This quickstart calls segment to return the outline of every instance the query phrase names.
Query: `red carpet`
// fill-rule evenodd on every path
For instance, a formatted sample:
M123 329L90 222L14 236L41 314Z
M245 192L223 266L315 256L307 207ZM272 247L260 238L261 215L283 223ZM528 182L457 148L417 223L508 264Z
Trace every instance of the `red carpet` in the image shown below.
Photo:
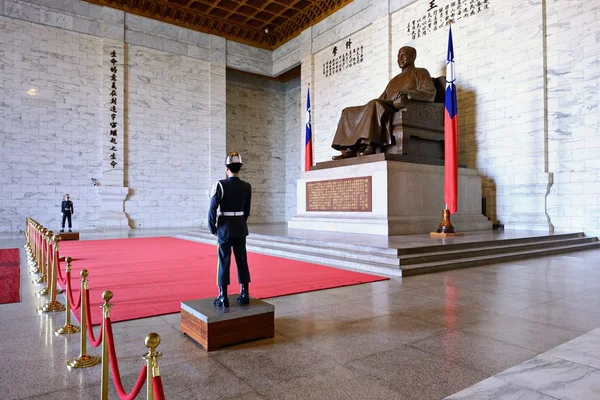
M12 303L20 301L20 266L19 249L14 248L12 249L0 249L0 304Z
M217 296L216 271L217 265L216 246L167 237L146 238L61 242L60 256L68 256L73 258L72 282L75 296L79 293L80 282L79 273L82 269L88 269L92 317L94 325L101 321L101 295L104 290L111 290L114 294L110 320L114 322L170 313L179 312L181 301ZM251 276L250 292L252 297L261 299L323 289L384 280L388 278L349 271L308 263L253 253L247 253ZM239 289L235 264L232 260L230 294L238 293ZM64 262L60 263L64 274Z

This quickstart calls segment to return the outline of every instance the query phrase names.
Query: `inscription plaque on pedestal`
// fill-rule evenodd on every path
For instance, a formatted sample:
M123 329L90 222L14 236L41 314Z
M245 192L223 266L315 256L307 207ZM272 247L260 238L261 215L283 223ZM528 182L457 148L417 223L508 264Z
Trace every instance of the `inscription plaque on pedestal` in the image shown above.
M306 182L306 211L327 211L350 212L372 212L372 176Z

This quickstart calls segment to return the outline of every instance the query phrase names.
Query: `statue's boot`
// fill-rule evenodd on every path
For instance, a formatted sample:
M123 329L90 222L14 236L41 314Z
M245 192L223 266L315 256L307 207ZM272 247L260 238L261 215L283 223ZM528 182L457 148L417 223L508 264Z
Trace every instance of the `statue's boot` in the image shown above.
M229 308L229 301L227 293L227 287L225 286L219 286L219 296L214 300L214 304L216 307L220 307Z
M357 153L359 157L360 156L364 156L374 154L376 153L375 149L373 146L369 145L362 151Z
M248 285L250 284L246 283L245 284L241 284L240 294L237 298L237 302L240 304L246 305L250 303L249 289Z
M341 154L337 156L333 156L332 159L335 160L339 160L349 158L356 157L356 153L354 149L350 148L346 148L346 149L341 150Z

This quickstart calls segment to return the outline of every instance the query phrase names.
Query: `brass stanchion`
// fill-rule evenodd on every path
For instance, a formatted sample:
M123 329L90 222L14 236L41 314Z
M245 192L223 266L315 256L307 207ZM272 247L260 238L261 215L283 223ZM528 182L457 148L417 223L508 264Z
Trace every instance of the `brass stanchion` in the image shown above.
M64 326L55 330L55 335L65 335L80 332L81 328L77 325L71 324L71 315L69 295L69 291L65 288L66 294L66 304L65 302L66 309L66 321ZM67 277L67 285L70 285L71 269L71 263L72 259L71 257L67 257L66 273Z
M39 274L42 272L40 258L41 254L40 250L41 246L42 227L37 223L34 232L34 262L32 274Z
M146 336L145 343L146 347L150 350L148 352L144 357L145 361L146 359L147 373L146 383L147 389L147 400L154 400L154 395L152 381L154 369L155 367L157 372L159 372L158 367L158 360L162 355L162 353L156 351L156 349L159 345L161 340L159 335L156 333L151 333Z
M60 240L60 237L54 237L48 242L53 242L55 246L48 246L53 248L52 255L52 266L49 275L50 297L51 297L49 302L41 307L40 306L39 312L47 313L50 312L57 312L65 310L65 305L56 300L57 290L58 267L58 263L54 252L56 249ZM49 234L52 235L52 232Z
M80 293L81 297L81 330L80 353L78 357L67 362L67 368L70 370L91 367L97 365L101 362L101 357L88 355L86 352L87 337L86 322L86 311L85 290L87 290L87 281L88 271L84 269L80 274L82 278L81 283L81 289Z
M103 330L102 335L102 362L101 385L101 400L108 400L109 367L110 360L109 355L108 343L106 329L106 323L103 322L102 327ZM104 304L102 305L103 311L103 321L110 317L110 308L113 305L108 302L113 298L113 293L109 290L103 292L102 297L104 300Z
M46 241L49 231L44 228L40 230L38 255L37 259L38 263L38 267L35 273L41 275L35 279L32 283L45 283L47 278L46 271L45 253L46 245Z
M36 225L35 221L31 220L30 222L29 235L29 248L27 254L28 261L30 269L29 273L33 274L36 267L35 250L36 252L36 239L37 241L36 232Z
M50 245L53 235L53 231L46 231L44 237L42 263L43 263L42 270L42 275L35 281L38 283L47 284L44 288L37 292L36 295L41 296L45 296L50 294L51 273L50 258L49 256L51 244Z

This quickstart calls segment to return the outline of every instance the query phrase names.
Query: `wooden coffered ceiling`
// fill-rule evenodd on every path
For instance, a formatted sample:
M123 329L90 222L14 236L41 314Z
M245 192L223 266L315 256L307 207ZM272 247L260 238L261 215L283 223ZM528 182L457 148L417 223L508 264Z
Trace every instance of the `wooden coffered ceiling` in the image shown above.
M122 10L131 13L203 32L218 35L239 42L262 48L273 50L298 35L305 29L320 21L351 2L353 0L85 0L85 1Z

